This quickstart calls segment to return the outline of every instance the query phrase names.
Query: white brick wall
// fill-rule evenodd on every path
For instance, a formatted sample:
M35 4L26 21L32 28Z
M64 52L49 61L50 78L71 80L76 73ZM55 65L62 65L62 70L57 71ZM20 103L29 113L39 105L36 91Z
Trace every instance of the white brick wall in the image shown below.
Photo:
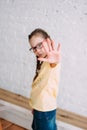
M85 0L41 0L43 1L37 0L38 1L32 0L0 0L0 87L20 94L28 97L30 92L31 87L32 79L34 75L35 65L35 58L33 54L28 51L29 47L27 36L32 30L38 27L40 27L46 30L56 42L60 42L62 47L61 46L62 58L61 79L60 83L58 101L58 106L64 109L66 109L77 113L81 115L87 116L87 88L86 90L87 84L87 66L86 68L87 64L87 1Z

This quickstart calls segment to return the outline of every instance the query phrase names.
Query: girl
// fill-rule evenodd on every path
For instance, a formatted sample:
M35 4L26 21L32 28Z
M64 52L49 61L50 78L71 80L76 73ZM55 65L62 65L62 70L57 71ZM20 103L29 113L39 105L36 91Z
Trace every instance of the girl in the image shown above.
M36 56L37 59L36 74L33 80L31 94L29 102L31 107L32 107L33 111L33 118L32 129L35 130L57 130L56 120L56 116L57 102L56 100L57 96L59 80L60 62L60 43L57 48L56 50L55 45L55 44L53 40L51 40L50 36L42 29L38 29L40 28L36 29L28 36L29 42L31 46L30 51L33 51Z

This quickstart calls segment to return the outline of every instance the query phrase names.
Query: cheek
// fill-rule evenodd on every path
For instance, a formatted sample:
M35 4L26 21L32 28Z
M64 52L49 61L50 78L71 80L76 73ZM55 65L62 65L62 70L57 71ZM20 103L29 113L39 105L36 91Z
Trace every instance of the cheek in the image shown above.
M43 48L42 53L44 58L47 54L45 50Z
M43 53L46 53L43 47L41 50Z
M36 52L33 53L37 56L38 56L38 53Z

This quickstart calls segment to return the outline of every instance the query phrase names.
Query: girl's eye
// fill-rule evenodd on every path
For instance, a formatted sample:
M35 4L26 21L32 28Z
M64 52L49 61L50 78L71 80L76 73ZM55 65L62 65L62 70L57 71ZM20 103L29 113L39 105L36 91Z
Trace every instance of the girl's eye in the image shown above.
M36 46L38 47L41 47L42 43L40 43Z

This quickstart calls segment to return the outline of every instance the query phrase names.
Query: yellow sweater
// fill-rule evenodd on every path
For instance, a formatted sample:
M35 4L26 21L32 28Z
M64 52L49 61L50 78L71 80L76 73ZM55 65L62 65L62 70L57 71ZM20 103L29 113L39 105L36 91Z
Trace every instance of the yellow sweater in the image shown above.
M57 108L57 102L56 100L57 96L58 88L60 73L60 64L58 64L54 67L52 68L49 63L45 62L42 65L40 70L39 73L38 77L35 79L32 85L32 88L29 102L31 107L34 109L41 111L48 111L53 110Z

